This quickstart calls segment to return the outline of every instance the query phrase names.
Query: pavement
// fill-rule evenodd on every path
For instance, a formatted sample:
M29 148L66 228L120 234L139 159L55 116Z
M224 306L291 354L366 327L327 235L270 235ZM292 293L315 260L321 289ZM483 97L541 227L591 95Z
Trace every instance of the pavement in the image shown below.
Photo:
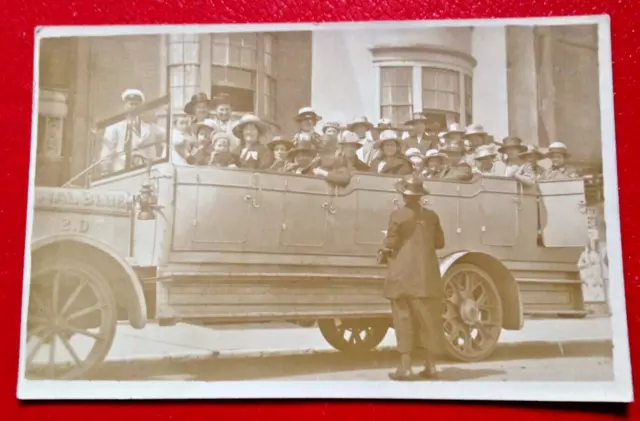
M202 326L183 324L162 327L152 323L140 331L126 324L120 324L110 352L106 359L106 364L128 362L201 360L211 358L266 357L337 352L324 339L317 327L303 328L292 324L275 324L223 326ZM583 319L562 319L526 320L523 329L518 331L503 330L496 354L509 355L515 358L519 355L534 355L538 353L561 357L589 348L603 349L610 355L612 344L611 322L609 318L587 318ZM384 351L394 349L396 345L395 332L391 329L377 349Z

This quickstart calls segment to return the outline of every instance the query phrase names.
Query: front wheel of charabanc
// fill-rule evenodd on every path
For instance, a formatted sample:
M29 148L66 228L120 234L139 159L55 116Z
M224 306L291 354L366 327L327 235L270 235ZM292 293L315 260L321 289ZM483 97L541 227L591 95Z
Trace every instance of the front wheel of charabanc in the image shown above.
M117 310L115 296L106 277L80 256L74 257L52 253L37 253L33 256L27 320L27 328L25 372L27 379L54 379L67 380L87 378L93 369L103 362L109 351L114 340L117 324Z
M452 266L444 275L444 285L445 293L443 320L444 346L447 353L456 360L468 362L479 361L485 359L495 350L501 333L503 321L503 308L501 298L498 290L490 275L476 265L463 263Z
M343 352L358 353L370 351L377 347L382 341L388 332L390 325L389 321L384 319L370 318L357 319L322 319L318 321L318 326L325 340L334 348Z

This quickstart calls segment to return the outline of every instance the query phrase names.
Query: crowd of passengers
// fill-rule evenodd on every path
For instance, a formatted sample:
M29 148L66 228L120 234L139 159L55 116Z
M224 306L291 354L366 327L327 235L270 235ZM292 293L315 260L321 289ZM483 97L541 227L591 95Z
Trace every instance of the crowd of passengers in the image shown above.
M451 124L447 131L435 134L428 131L430 120L424 113L415 113L410 120L402 123L402 128L387 119L381 119L376 126L365 117L355 118L346 124L331 121L323 122L320 134L316 130L323 118L310 107L301 108L294 117L299 130L291 136L277 136L264 143L268 125L255 115L247 114L234 120L229 96L223 94L210 99L204 92L193 96L184 108L185 114L176 116L172 125L170 157L174 164L238 168L309 175L323 178L338 185L348 185L352 171L397 175L418 174L426 178L469 182L475 175L514 178L526 185L532 185L539 180L554 180L578 177L578 173L566 164L570 154L565 144L553 141L544 152L533 145L526 145L519 137L509 136L498 143L478 124L472 124L465 128L456 123ZM121 97L131 110L144 101L144 94L138 90L126 90ZM538 163L548 158L551 163L544 168ZM105 133L105 143L111 142ZM125 133L132 133L131 129L125 128Z

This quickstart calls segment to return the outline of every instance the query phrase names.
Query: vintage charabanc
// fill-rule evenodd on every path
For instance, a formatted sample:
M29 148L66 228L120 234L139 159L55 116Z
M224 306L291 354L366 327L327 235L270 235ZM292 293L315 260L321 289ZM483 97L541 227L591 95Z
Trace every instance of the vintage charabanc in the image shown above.
M85 188L35 188L32 203L34 208L30 249L29 310L27 322L26 377L69 379L84 378L105 359L113 342L118 320L128 320L133 327L142 329L150 319L164 326L180 322L206 324L285 320L316 323L329 344L340 351L356 353L376 348L391 327L390 306L381 293L386 267L375 264L390 212L403 203L394 187L397 177L354 172L348 186L341 189L315 177L222 168L175 165L169 162L166 146L160 160L93 178ZM423 204L439 213L447 244L439 253L447 303L442 325L449 355L460 361L477 361L488 357L497 345L502 329L521 329L526 315L579 317L585 315L576 261L588 238L584 180L547 181L529 189L510 179L479 177L470 182L426 181L429 194Z

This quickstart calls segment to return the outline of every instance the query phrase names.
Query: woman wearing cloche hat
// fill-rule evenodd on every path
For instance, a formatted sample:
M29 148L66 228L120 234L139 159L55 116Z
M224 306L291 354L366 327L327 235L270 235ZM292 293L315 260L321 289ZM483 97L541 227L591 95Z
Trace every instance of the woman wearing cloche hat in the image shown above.
M442 301L444 291L436 251L445 247L445 239L438 215L433 211L421 207L421 198L428 193L424 186L424 178L411 174L397 183L396 189L402 196L405 203L404 207L394 210L391 214L379 261L388 265L388 270L383 289L384 296L390 301L400 360L397 369L388 376L393 380L400 381L415 380L416 377L412 371L412 352L416 349L423 350L424 368L417 376L424 379L432 379L438 376L434 359L435 355L440 354L444 348L442 341Z
M561 142L554 142L549 145L545 157L551 160L552 166L544 172L541 178L545 180L557 180L579 178L579 175L576 170L567 165L567 161L570 156L567 146Z

